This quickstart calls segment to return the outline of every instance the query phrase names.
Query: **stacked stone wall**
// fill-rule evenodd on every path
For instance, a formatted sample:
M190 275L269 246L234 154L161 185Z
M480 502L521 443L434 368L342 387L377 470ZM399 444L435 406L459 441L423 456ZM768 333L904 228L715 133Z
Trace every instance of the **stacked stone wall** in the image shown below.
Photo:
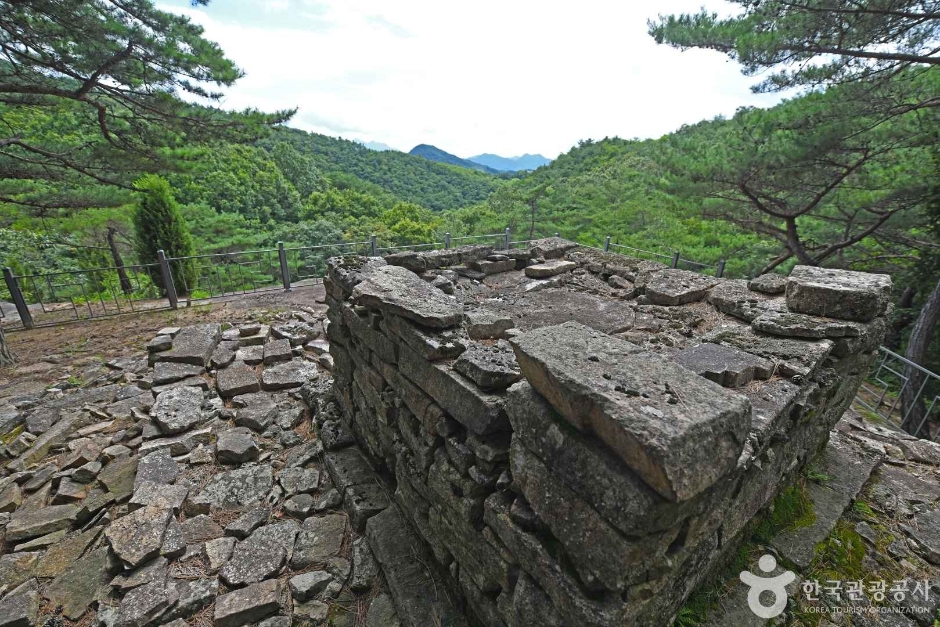
M735 549L747 524L813 456L850 403L884 333L891 280L880 276L799 267L788 277L765 277L751 282L720 280L585 248L554 238L502 255L482 246L379 258L348 257L332 259L326 285L335 398L342 411L341 420L388 484L388 492L433 555L433 567L465 604L472 621L489 627L668 625L686 597ZM614 329L584 312L573 312L571 321L538 327L527 303L551 291L593 294L599 308L618 319ZM328 439L327 465L348 454L344 439L332 447ZM505 302L521 303L518 315ZM369 531L368 514L357 522ZM512 284L505 299L498 291Z

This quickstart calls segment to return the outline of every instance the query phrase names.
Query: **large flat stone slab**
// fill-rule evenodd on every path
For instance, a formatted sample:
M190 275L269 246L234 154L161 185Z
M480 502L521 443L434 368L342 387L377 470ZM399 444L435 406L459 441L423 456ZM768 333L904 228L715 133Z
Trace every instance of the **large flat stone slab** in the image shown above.
M424 326L435 328L446 328L456 326L462 318L462 306L453 298L446 295L407 269L397 266L383 266L374 269L366 278L353 289L353 298L356 303L374 308L412 320Z
M297 388L318 377L318 369L315 363L301 359L295 359L291 361L284 362L265 368L261 377L261 388L268 391Z
M7 542L12 542L41 536L61 530L69 528L76 519L79 508L75 505L54 505L35 510L21 511L15 512L6 528L6 534L5 538Z
M106 548L100 548L86 555L72 564L59 576L48 585L44 592L44 596L50 601L53 607L62 606L62 614L69 619L74 621L80 618L87 611L88 607L95 599L100 589L110 578L106 573L106 566L108 562L108 552Z
M237 361L217 372L216 386L220 396L229 397L261 391L261 387L257 374L253 368L243 361Z
M137 510L117 520L108 527L105 534L113 550L130 568L134 568L158 556L163 542L164 535L172 514L171 510L155 506L149 506Z
M543 263L527 266L524 271L525 275L532 278L543 279L558 275L574 270L578 266L575 262L559 259L553 259Z
M578 429L594 434L654 489L669 500L686 500L705 490L733 468L743 448L751 423L751 408L748 399L691 373L686 369L647 353L627 341L600 333L577 323L569 323L531 331L511 339L523 374L533 387L549 401L562 416Z
M672 269L666 269L652 274L645 286L645 294L650 303L656 305L675 306L702 300L707 295L708 290L720 282L717 278L686 270Z
M246 624L256 622L279 611L281 591L279 582L274 578L221 595L217 597L214 612L214 626L219 627L239 627Z
M863 486L881 461L882 455L864 447L839 431L833 431L827 446L811 465L812 470L829 479L820 483L809 481L806 487L815 515L815 522L810 526L783 532L771 540L771 545L787 560L802 569L808 568L816 555L815 546L828 536L848 506L856 497Z
M157 361L163 361L190 364L204 367L208 366L212 355L221 338L221 329L218 323L208 323L185 327L174 337L172 349L158 354Z
M743 387L755 379L762 380L768 379L774 372L774 364L768 360L750 354L733 347L710 343L705 343L680 351L674 358L677 363L700 375L725 387L734 388Z
M214 475L200 493L187 501L187 511L194 513L208 513L210 505L224 509L235 509L256 503L264 498L273 486L273 474L270 465L248 466Z
M867 322L882 314L890 301L892 281L889 275L867 273L807 266L795 266L792 271L787 282L786 293L787 305L791 311L807 314Z
M397 613L403 627L425 627L429 625L446 625L450 627L467 627L466 619L453 604L442 583L435 580L433 570L424 567L422 563L431 563L432 559L423 543L414 533L397 506L391 506L381 513L369 519L366 525L366 535L375 557L382 566ZM402 556L410 556L407 560Z
M780 337L756 332L750 326L732 325L723 325L714 329L702 337L703 341L731 346L746 352L772 361L776 366L778 373L787 377L798 376L807 377L823 364L832 351L834 344L831 340L825 339L813 341L801 339Z

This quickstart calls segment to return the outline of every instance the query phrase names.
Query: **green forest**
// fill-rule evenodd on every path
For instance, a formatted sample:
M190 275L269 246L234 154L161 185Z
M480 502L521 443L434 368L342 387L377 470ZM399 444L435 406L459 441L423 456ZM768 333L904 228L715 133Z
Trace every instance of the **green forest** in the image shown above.
M940 270L940 139L937 134L940 93L940 60L932 51L940 33L940 13L917 17L913 2L817 2L740 2L741 15L723 20L706 12L651 19L649 33L661 45L718 50L741 64L743 73L756 76L755 91L797 90L797 95L770 109L745 108L730 117L702 121L656 139L584 139L549 165L528 173L495 175L393 151L372 151L355 142L291 129L292 112L228 111L217 108L218 89L239 80L242 72L187 18L158 10L150 1L0 2L0 119L0 261L18 274L111 266L116 250L125 263L153 261L157 244L184 254L224 252L366 240L374 234L381 247L443 241L445 231L456 237L510 230L515 241L559 233L585 244L602 245L608 235L613 243L712 266L726 260L725 276L746 277L806 264L891 273L896 284L896 322L889 345L903 350L912 331L921 326L918 360L937 365L936 316L923 305L940 300L936 281ZM182 227L159 236L140 232L164 220L178 220ZM147 198L157 194L155 219L138 219Z

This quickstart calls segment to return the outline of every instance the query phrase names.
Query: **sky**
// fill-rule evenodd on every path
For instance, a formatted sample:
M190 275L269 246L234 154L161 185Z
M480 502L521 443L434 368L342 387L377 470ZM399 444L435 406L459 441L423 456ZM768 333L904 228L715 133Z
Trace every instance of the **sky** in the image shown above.
M431 144L464 158L485 152L509 156L538 152L552 159L583 139L659 137L686 124L733 113L740 106L771 106L780 96L752 94L750 87L760 79L742 76L739 65L718 52L699 50L681 52L655 43L647 33L647 20L663 14L697 11L702 5L723 15L733 10L723 0L581 1L477 0L473 3L426 0L217 0L195 8L186 0L157 0L161 8L185 14L204 27L206 37L216 42L247 75L226 91L222 107L236 109L252 107L264 110L299 108L289 126L348 139L379 142L406 152L419 143Z

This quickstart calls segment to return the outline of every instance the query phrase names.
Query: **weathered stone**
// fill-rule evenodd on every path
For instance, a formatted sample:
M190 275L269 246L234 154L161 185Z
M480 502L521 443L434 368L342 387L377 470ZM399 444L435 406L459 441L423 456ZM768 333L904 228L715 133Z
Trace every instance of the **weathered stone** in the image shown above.
M349 515L351 527L358 533L363 533L368 519L388 507L389 503L385 490L382 486L374 483L350 486L346 489L344 497L344 507Z
M330 613L330 606L325 603L318 601L311 601L303 603L295 603L293 618L300 625L309 625L314 626L325 625ZM335 618L330 622L336 627L340 627L339 622L342 617L349 614L337 604L338 609Z
M773 273L767 273L750 280L747 284L749 289L755 291L771 295L783 294L785 292L788 279L785 275Z
M208 365L216 346L221 338L221 330L219 325L215 323L207 323L185 327L174 337L172 350L158 354L158 361L164 361L191 364L200 366L204 368Z
M702 337L703 341L732 346L748 353L767 359L775 364L776 370L779 374L789 377L796 376L807 377L823 364L833 349L833 342L829 340L810 341L772 336L756 333L750 326L728 325L721 325Z
M526 276L538 279L543 279L569 272L578 267L575 262L560 259L557 259L538 264L527 266L524 271Z
M208 513L209 507L213 506L225 509L232 509L254 504L263 499L273 487L273 475L270 465L248 466L216 474L197 496L187 499L187 511L193 510L189 513Z
M240 334L237 340L239 347L245 347L254 346L261 347L268 339L270 332L269 326L261 324L244 325L240 330ZM260 356L260 350L258 354Z
M49 548L42 556L38 563L34 572L36 577L45 578L56 577L66 570L72 563L76 561L99 535L101 528L97 527L85 532L76 534L63 540Z
M354 591L362 591L371 588L372 584L379 572L378 565L369 546L367 539L363 537L354 541L352 547L352 579L350 582L350 588Z
M467 623L461 612L453 605L449 596L435 593L442 584L434 579L435 573L421 565L431 558L423 544L410 528L403 514L395 507L389 507L382 513L371 518L367 524L367 536L377 561L382 565L399 617L404 625L415 627L430 624L437 624L455 627L465 627ZM410 555L412 559L400 559L404 555Z
M42 554L39 552L18 552L16 553L9 553L0 557L0 586L15 587L20 585L35 575L35 571L39 560Z
M239 627L246 624L256 622L279 611L280 607L280 589L279 582L275 579L270 579L217 597L213 616L215 627Z
M212 603L218 595L219 585L217 579L210 579L182 580L168 584L174 586L178 602L161 618L165 621L188 618Z
M376 481L374 473L357 447L328 452L324 457L325 464L333 483L341 493L351 486L365 484L370 484Z
M155 403L150 412L150 417L157 425L162 433L169 435L179 434L189 430L205 421L207 417L202 413L203 391L195 387L185 386L163 392L158 395Z
M796 337L813 339L830 338L857 337L867 333L863 324L850 321L822 318L797 313L768 311L763 313L752 321L752 327L758 331L786 337Z
M216 457L219 462L225 464L239 464L258 459L260 449L248 430L243 428L237 428L219 433L216 445Z
M384 312L400 316L432 328L446 328L456 326L462 318L462 308L457 301L431 286L409 270L396 266L377 267L366 278L353 289L353 300L358 304L380 309Z
M292 351L290 342L285 339L280 339L271 341L265 344L263 348L263 364L270 365L284 361L290 361L292 357Z
M529 254L531 258L542 257L546 259L557 259L563 257L567 252L580 247L577 243L558 237L551 237L535 240L529 243Z
M311 517L305 520L300 532L297 537L292 558L290 563L292 568L296 570L305 568L314 564L324 562L329 558L337 554L342 546L345 535L346 517L340 514L330 514L319 517Z
M73 505L54 505L35 510L26 511L20 510L14 513L6 527L5 541L12 542L42 536L63 529L68 529L76 519L79 507Z
M164 534L172 514L171 510L157 507L144 507L118 519L109 526L105 534L113 550L130 568L134 568L158 556L162 545Z
M193 430L178 436L174 436L156 439L144 442L140 446L138 451L141 456L145 456L163 450L168 450L170 454L175 456L188 454L199 445L205 445L211 442L212 428L203 428L201 429ZM136 462L136 458L132 458Z
M191 545L206 542L210 540L222 537L224 535L224 531L213 519L206 515L198 515L196 516L187 518L181 525L181 530L186 544Z
M312 571L292 577L289 582L292 595L296 600L303 602L311 599L322 592L333 579L332 575L324 571Z
M399 337L424 359L428 361L434 361L456 357L465 350L467 341L466 333L461 329L432 330L424 329L405 319L397 316L386 316L384 320L390 331Z
M179 465L172 457L168 448L166 448L139 458L135 480L135 487L145 482L164 484L171 484L175 482L179 474Z
M0 494L0 513L6 512L7 513L15 511L22 504L22 492L19 486L15 483L10 483Z
M182 485L169 485L150 482L142 482L137 487L129 503L129 508L133 510L142 507L154 507L162 509L168 509L175 512L179 512L189 492L188 486Z
M235 361L225 369L218 371L216 378L216 387L221 397L228 397L251 393L260 391L261 387L256 372L247 364L243 361Z
M794 312L863 322L867 322L884 313L890 300L892 283L890 275L874 274L809 266L795 266L791 272L786 286L786 298L789 309Z
M444 364L429 363L407 348L402 346L400 352L400 365L402 373L416 384L421 386L436 402L456 420L475 433L484 434L507 429L508 425L503 406L504 400L502 396L482 392L467 380Z
M762 380L767 379L774 373L774 365L770 361L744 352L733 347L709 343L705 343L680 351L674 358L675 362L704 377L724 387L733 388L743 387L755 379Z
M355 439L351 429L343 420L327 420L321 425L319 433L320 438L326 450L336 450L354 444Z
M240 539L246 538L257 528L267 522L271 512L269 508L265 506L250 509L234 521L225 527L225 533Z
M313 510L314 513L321 513L336 510L343 502L342 496L339 491L333 488L324 492L319 498L314 505Z
M95 479L102 468L102 463L95 461L91 461L75 469L71 478L76 482L83 484L88 484L95 480ZM2 504L3 495L0 495L0 504ZM3 511L1 507L0 511Z
M523 378L510 345L504 340L500 340L492 345L485 345L475 342L471 343L468 348L454 363L454 369L474 382L482 389L486 391L499 391L505 389L515 382Z
M0 627L31 627L37 623L40 601L38 582L34 579L30 579L7 594L0 602Z
M167 586L163 580L135 588L126 594L120 606L119 623L120 627L143 627L157 623L158 619L172 606L178 601L178 595L174 586Z
M267 429L278 414L277 406L272 402L251 404L246 407L236 409L235 424L239 426L247 427L259 433L263 432Z
M398 618L392 601L389 595L385 593L381 593L371 601L366 618L366 627L401 627L401 623Z
M212 355L210 362L211 367L217 369L225 368L235 360L235 353L231 350L221 345L215 348L215 350Z
M172 337L165 335L157 335L147 343L146 348L149 353L154 353L169 350L172 346Z
M160 556L132 571L116 576L110 583L111 587L123 590L128 590L143 585L155 582L165 582L167 577L169 563L165 557Z
M514 322L509 316L490 309L482 308L478 309L472 309L464 313L463 320L465 329L470 338L477 340L496 339L505 337L507 331L514 327Z
M237 361L243 362L251 366L255 366L263 362L263 344L256 344L258 345L245 346L236 350L234 359Z
M684 368L645 353L629 342L600 333L577 323L566 323L529 332L513 338L512 343L523 373L535 389L541 394L575 427L595 434L652 487L669 500L685 500L706 489L735 466L750 428L751 408L748 400L702 378L692 376Z
M749 290L746 280L726 280L713 287L708 293L707 300L719 311L743 320L750 322L765 312L782 311L786 309L784 299L773 297Z
M161 361L154 364L153 375L153 385L163 385L184 379L193 376L197 376L205 373L205 367L198 365L194 365L185 363L165 362Z
M318 369L314 363L301 359L293 360L265 368L261 377L261 387L265 390L272 391L299 387L318 376Z
M213 572L217 571L225 565L231 558L236 544L236 539L232 537L224 537L206 541L203 547L203 553L205 557L210 571Z
M491 259L470 261L466 262L467 267L486 276L514 270L516 265L515 260L506 258L502 259L490 260Z
M288 341L292 347L302 346L306 343L315 339L320 334L319 325L315 326L301 321L294 321L283 324L273 325L271 329L272 334L277 338Z
M56 543L63 539L67 535L67 530L63 529L14 546L13 549L15 552L30 551L47 547Z
M268 538L257 538L253 536L237 544L230 558L220 570L220 575L223 581L230 586L240 586L256 583L278 574L285 563L286 553L283 547L278 542Z
M721 281L718 279L692 271L673 269L667 269L653 273L645 285L645 294L650 303L656 305L675 306L702 300L711 288Z
M300 494L291 497L286 500L283 505L284 512L290 516L302 519L306 517L312 510L315 503L314 498L308 494Z
M62 615L71 620L76 621L86 612L88 607L95 599L100 588L107 583L106 565L108 564L108 552L106 548L100 548L86 555L73 563L60 575L47 586L43 594L54 607L62 606Z

